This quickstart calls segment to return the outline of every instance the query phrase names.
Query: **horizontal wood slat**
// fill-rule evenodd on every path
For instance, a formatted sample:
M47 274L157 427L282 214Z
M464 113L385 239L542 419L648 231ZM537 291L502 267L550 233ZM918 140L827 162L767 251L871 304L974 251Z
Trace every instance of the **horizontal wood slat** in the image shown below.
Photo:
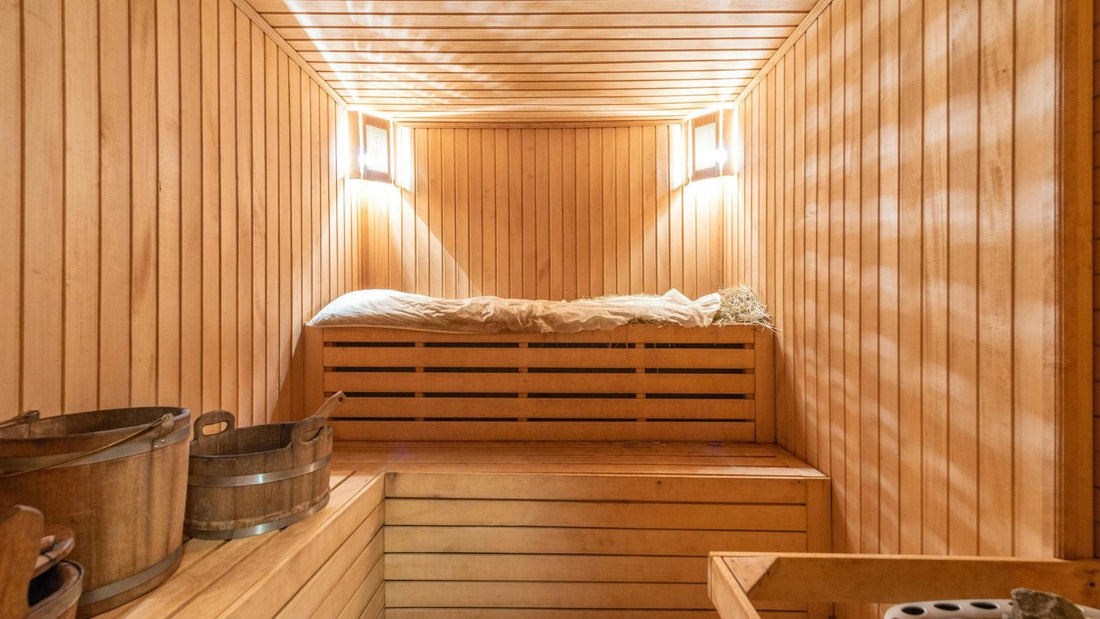
M581 68L564 72L559 76L550 79L571 82L598 82L593 87L610 88L639 80L655 80L664 81L674 87L694 84L698 87L707 86L719 86L726 81L750 79L757 74L758 69L729 67L706 67L680 72L669 78L666 73L639 66L635 71L612 74L595 72ZM445 80L462 79L451 71L426 69L422 72L411 75L407 73L381 70L344 80L338 72L319 72L325 80L353 83L377 82L384 83L398 81L402 82L435 83ZM531 82L544 81L548 79L544 74L521 71L512 72L498 71L488 75L477 83L510 82ZM494 119L479 119L477 123L495 125ZM590 119L594 122L606 122L606 119ZM476 88L475 84L466 84L466 88ZM416 124L416 121L405 121L409 124ZM524 89L531 84L523 84Z
M550 619L716 619L720 616L713 610L690 609L674 610L634 609L626 611L615 609L507 609L479 608L475 609L453 608L401 608L387 610L386 616L389 619ZM774 611L757 609L761 619L806 619L809 614L804 611Z
M386 495L392 498L455 498L486 499L647 501L657 496L666 501L705 503L732 503L805 504L807 497L805 480L800 477L805 473L792 469L792 474L799 477L769 479L765 485L757 480L738 477L672 476L664 477L639 475L623 476L568 476L547 474L435 473L392 472L386 476Z
M377 343L382 342L475 344L479 343L602 344L656 343L661 344L752 344L761 329L747 326L680 328L668 326L644 325L629 325L611 330L598 330L573 333L500 333L468 334L444 333L375 327L332 327L322 328L323 342L360 342Z
M656 610L634 609L627 611L612 609L496 609L430 608L401 608L388 610L385 616L389 619L635 619L718 619L718 612L711 610ZM782 613L782 617L771 614L760 613L768 619L799 619L794 612L788 618L786 613ZM805 612L800 617L805 618Z
M770 549L779 551L796 552L806 547L806 534L802 532L716 531L684 531L673 529L651 529L641 530L589 528L494 527L389 526L385 530L386 551L401 552L499 553L662 555L686 555L703 556L713 548L735 548L751 551Z
M659 528L673 522L680 529L705 530L718 528L736 530L804 531L806 527L806 514L804 506L776 505L740 505L736 504L684 505L672 503L616 503L541 501L430 499L391 499L387 501L386 525L457 526L532 526L565 527L580 526L622 528Z
M275 28L304 26L311 29L321 29L327 27L411 28L433 29L478 27L489 28L537 27L542 26L562 28L589 27L595 22L606 28L686 27L704 26L718 21L713 15L670 12L638 13L629 14L600 12L523 14L514 13L480 14L451 13L445 12L414 14L306 13L301 11L293 14L267 13L263 17ZM796 26L805 14L799 10L785 13L741 12L722 21L730 25L755 26ZM561 2L558 6L568 6L570 2Z
M427 441L454 439L464 440L474 437L478 440L489 441L530 440L570 441L589 440L596 436L609 441L625 440L654 441L668 440L671 435L677 440L698 441L712 440L745 442L755 440L754 422L734 421L713 422L696 420L671 422L661 421L513 421L509 422L464 420L458 421L397 421L335 420L331 423L337 440L357 441L368 440L396 441L400 440Z
M481 554L466 555L434 553L387 553L385 560L386 580L467 581L528 581L621 582L626 576L633 582L672 582L705 583L707 579L706 561L698 557L633 556L581 556L524 554L515 555Z
M694 48L714 51L738 49L764 41L786 38L794 29L790 27L732 27L721 30L725 36L706 39L697 38L687 42L673 38L659 38L605 39L587 38L553 39L540 32L523 39L513 37L490 40L471 38L451 41L447 49L457 52L518 52L529 53L541 51L616 51L620 52L641 51L682 51ZM430 39L414 39L356 40L352 38L304 39L299 46L303 56L310 51L418 52L427 53L439 48L439 43ZM350 28L346 29L325 29L325 34L331 37L335 34L332 30L339 30L350 37L365 34L367 29Z
M681 368L704 369L745 369L754 367L754 352L750 349L681 349L619 348L498 349L488 356L480 348L433 348L428 359L422 350L403 348L389 348L329 347L324 349L323 360L325 367L415 367L419 363L429 362L432 368L448 367L587 368Z
M428 62L436 66L457 65L467 68L480 66L553 64L583 65L590 64L637 62L647 64L666 62L736 62L750 60L767 60L770 56L770 46L781 43L781 39L742 39L740 44L730 44L731 49L698 51L656 50L626 51L581 51L549 52L534 50L520 50L508 52L483 51L442 53L438 51L338 51L300 52L304 58L321 66L335 67L347 63L374 63L390 65L419 65ZM403 98L407 103L422 103L411 99Z
M430 398L350 397L332 418L393 418L407 417L430 418L462 418L587 419L690 419L715 421L726 420L753 421L755 414L755 405L752 400L738 399L632 398L493 398L464 397L458 398Z
M547 583L489 582L444 582L390 581L385 584L387 605L393 608L408 607L457 606L512 608L519 607L574 608L595 608L606 607L622 609L647 608L695 609L709 607L705 585L676 583L586 583L564 582Z
M689 375L665 374L565 373L539 373L437 372L333 372L326 374L323 386L326 391L344 391L350 393L390 393L394 392L465 393L475 389L477 393L555 393L620 394L624 393L675 394L693 393L700 394L749 394L753 393L754 377L749 374L695 374Z

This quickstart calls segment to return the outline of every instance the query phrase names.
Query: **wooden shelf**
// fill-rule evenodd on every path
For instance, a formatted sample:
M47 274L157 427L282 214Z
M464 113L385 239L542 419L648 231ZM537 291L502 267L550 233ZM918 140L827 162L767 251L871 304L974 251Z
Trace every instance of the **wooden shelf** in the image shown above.
M1056 593L1082 605L1097 606L1100 602L1097 586L1100 561L1066 561L1055 559L1023 559L1019 558L892 555L852 555L836 554L715 552L710 555L708 586L710 598L723 619L759 619L758 605L788 602L829 603L890 603L943 599L1008 598L1012 588L1023 587Z

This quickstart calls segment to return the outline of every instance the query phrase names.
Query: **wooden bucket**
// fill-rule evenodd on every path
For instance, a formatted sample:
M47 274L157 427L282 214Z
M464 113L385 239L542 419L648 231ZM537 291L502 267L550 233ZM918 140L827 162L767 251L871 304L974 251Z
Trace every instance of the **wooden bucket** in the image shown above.
M19 417L0 429L0 492L40 509L49 521L72 528L77 542L70 558L84 566L84 588L79 604L80 616L98 614L127 602L156 587L174 572L182 555L182 529L186 487L186 454L190 412L182 408L149 407L94 411L39 419L34 413Z
M278 423L235 428L235 417L227 411L209 411L197 419L190 451L186 515L184 525L187 536L205 539L230 539L260 534L287 526L305 518L324 507L329 497L329 464L332 453L332 430L327 421L327 413L344 401L343 393L338 393L328 400L315 415L296 423ZM206 433L218 424L223 426L214 432Z
M78 603L82 590L83 569L79 564L67 561L61 561L31 581L28 599L30 606L29 619L70 619L77 616Z

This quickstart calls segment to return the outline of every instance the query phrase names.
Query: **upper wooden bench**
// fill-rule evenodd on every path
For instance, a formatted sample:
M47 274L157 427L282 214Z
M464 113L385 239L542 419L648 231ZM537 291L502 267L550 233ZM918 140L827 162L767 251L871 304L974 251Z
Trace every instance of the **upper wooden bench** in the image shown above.
M634 324L611 330L545 334L535 333L456 334L369 327L305 327L305 411L315 410L327 395L343 390L349 401L333 416L337 440L596 440L737 441L767 443L775 441L773 333L762 328L743 326L692 328Z
M823 552L829 550L829 479L775 445L688 442L666 443L642 442L338 442L333 462L333 491L329 506L308 519L278 532L228 542L188 541L182 568L161 588L108 616L285 617L387 616L400 618L453 617L712 617L716 615L707 596L707 553L715 549L766 552ZM794 619L807 616L805 604L783 603L763 607L763 616Z

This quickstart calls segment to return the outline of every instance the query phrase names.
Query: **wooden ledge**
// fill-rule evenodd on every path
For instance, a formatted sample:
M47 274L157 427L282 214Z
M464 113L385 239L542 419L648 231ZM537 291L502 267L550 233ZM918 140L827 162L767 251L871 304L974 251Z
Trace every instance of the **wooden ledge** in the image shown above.
M775 444L702 441L437 441L337 441L334 446L333 465L367 474L426 472L497 473L609 474L709 477L758 477L826 480L823 474Z
M1094 607L1100 605L1100 593L1097 589L1100 561L1074 561L988 557L963 557L896 555L850 555L836 554L715 552L710 555L708 586L709 596L723 619L760 619L753 602L884 603L945 599L1006 598L1013 587L1025 587L1057 593L1077 603Z

